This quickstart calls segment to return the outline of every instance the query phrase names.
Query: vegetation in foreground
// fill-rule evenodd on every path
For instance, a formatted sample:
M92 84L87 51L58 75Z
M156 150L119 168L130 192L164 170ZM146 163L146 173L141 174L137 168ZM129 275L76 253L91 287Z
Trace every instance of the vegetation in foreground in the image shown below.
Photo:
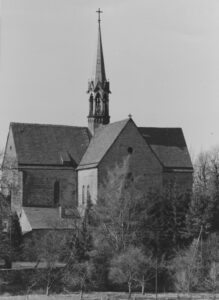
M146 196L141 194L140 179L133 178L129 170L129 157L120 165L109 171L108 176L102 187L102 191L96 205L92 204L88 195L87 207L83 218L75 224L74 230L62 234L54 229L40 236L33 236L29 239L22 240L19 230L16 217L12 217L10 236L1 229L0 257L5 257L9 254L8 260L29 260L35 262L35 266L32 270L12 271L0 271L0 289L2 293L7 292L29 294L39 289L47 295L51 293L71 293L80 290L80 298L84 296L85 291L103 290L127 291L130 298L133 292L161 292L168 291L188 293L196 291L208 291L215 295L219 288L218 272L219 268L219 150L200 154L195 164L194 184L193 193L181 193L174 182L170 183L163 193L156 191L150 191ZM3 222L5 216L5 209L2 205L0 216ZM57 262L63 263L63 268L57 267ZM38 266L43 262L44 268Z

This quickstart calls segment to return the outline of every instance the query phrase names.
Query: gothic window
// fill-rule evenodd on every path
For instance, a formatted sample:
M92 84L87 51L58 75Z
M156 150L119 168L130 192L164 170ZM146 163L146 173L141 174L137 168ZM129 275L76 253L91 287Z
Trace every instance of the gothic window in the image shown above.
M85 187L83 184L82 191L82 205L86 204L85 203Z
M91 201L90 188L89 184L87 187L87 203Z
M95 100L96 104L96 107L95 112L98 116L101 112L101 105L100 101L101 103L100 99L100 95L98 93Z
M90 98L90 106L89 115L92 116L93 116L93 95L91 95Z
M55 181L54 186L54 205L55 207L59 206L60 198L60 185L59 181Z

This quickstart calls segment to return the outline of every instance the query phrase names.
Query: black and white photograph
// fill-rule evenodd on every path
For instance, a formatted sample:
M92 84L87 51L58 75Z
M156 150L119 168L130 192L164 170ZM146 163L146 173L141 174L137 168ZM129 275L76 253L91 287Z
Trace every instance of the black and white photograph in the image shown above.
M177 300L219 300L219 0L0 0L0 300Z

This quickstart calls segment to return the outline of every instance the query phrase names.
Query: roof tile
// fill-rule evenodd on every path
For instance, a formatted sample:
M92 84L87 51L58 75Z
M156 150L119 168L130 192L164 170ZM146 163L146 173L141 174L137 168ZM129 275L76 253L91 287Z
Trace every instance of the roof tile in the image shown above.
M139 127L139 130L142 135L150 146L153 151L163 165L168 168L192 168L192 164L183 133L182 128L159 128L143 127Z
M78 165L89 144L90 136L88 129L85 127L80 127L57 125L30 124L24 123L11 123L11 126L14 138L19 164L34 164L57 165L63 165L63 161L73 161Z
M96 130L95 134L92 138L88 147L88 148L83 157L78 168L78 169L85 168L82 166L92 165L92 168L93 167L97 166L100 161L101 161L105 154L112 145L120 133L126 125L130 119L126 119L121 121L115 122L105 126L102 126Z

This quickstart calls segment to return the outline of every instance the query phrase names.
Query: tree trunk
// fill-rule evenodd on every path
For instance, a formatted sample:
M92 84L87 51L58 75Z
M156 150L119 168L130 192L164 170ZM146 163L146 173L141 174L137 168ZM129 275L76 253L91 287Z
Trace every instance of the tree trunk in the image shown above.
M50 288L48 284L47 283L46 290L46 296L49 296L49 290Z
M128 299L132 298L131 297L131 282L128 282L128 293L129 291Z
M81 288L80 295L80 300L84 299L83 298L83 291L84 293L83 288Z
M142 292L141 292L143 296L145 293L145 283L143 282L141 286L142 290Z

